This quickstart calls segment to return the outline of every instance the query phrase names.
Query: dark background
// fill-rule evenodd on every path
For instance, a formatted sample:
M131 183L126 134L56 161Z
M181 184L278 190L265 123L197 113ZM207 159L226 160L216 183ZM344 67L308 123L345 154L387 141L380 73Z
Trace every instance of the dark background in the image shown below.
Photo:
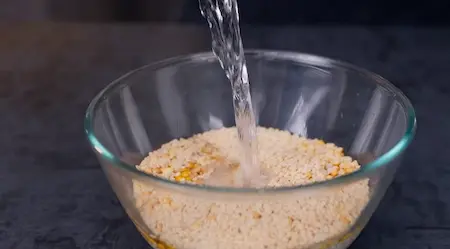
M239 4L242 22L254 24L300 25L305 24L311 25L328 24L369 25L422 25L426 26L433 25L441 26L450 24L450 1L442 0L415 1L411 0L346 0L342 1L330 0L241 0ZM130 22L148 21L157 22L202 22L197 5L197 0L2 0L0 4L0 19L15 20L44 20L82 22L119 22L123 21Z
M210 35L199 13L196 0L0 0L0 137L0 249L149 249L121 207L110 187L85 137L83 129L83 116L88 104L99 90L128 71L157 60L183 54L210 50ZM417 113L418 132L381 204L351 249L450 249L450 168L449 162L450 134L450 119L448 110L450 106L450 1L367 0L363 1L299 0L239 0L240 10L245 47L306 52L347 61L382 75L391 81L409 97Z

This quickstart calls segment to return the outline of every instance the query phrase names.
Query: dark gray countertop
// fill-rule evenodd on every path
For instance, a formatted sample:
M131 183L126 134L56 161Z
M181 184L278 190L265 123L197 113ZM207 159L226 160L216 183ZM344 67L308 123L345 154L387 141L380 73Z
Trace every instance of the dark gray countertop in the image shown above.
M122 25L24 24L2 23L0 29L0 141L0 248L19 249L35 248L96 249L116 248L127 249L148 248L126 216L110 188L84 136L82 122L85 109L94 94L111 81L131 69L161 58L209 49L209 36L205 26ZM307 27L299 28L289 27L277 28L247 27L243 29L245 47L250 48L263 48L301 51L341 59L372 70L391 80L409 96L417 111L419 128L415 141L405 157L403 165L379 208L366 228L351 248L371 249L392 248L433 249L450 248L450 166L447 161L450 145L450 117L447 112L450 105L450 30L446 29Z

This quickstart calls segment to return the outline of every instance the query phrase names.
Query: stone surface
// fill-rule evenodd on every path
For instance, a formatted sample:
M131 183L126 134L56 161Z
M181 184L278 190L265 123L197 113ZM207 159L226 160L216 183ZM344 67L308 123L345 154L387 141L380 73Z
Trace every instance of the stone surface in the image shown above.
M148 248L123 211L108 184L85 138L82 124L84 112L91 98L103 87L126 71L162 58L209 49L209 35L204 26L121 25L26 24L0 23L1 38L0 45L0 248L21 249L31 248L36 249L104 249L108 248L137 249ZM243 31L245 47L301 51L341 59L372 70L391 80L409 96L417 111L419 129L416 138L404 159L404 163L371 221L351 249L407 248L430 249L450 248L450 171L448 151L450 140L448 108L450 104L450 45L450 29L381 28L347 28L343 27L297 28L245 27Z

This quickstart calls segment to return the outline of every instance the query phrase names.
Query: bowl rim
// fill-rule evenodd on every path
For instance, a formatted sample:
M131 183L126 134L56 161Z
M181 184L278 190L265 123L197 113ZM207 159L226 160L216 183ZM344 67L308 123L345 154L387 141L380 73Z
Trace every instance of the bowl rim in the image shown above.
M349 63L320 56L305 53L274 50L247 49L244 54L255 58L262 57L266 57L277 59L291 60L300 63L321 67L337 67L355 71L373 80L374 84L379 85L392 94L392 95L401 105L407 116L407 125L406 130L402 137L391 149L370 162L361 166L359 170L343 176L329 180L302 185L289 186L269 188L242 188L222 187L199 185L180 183L155 176L138 170L135 165L131 165L122 161L101 144L94 132L93 127L95 112L99 104L112 92L117 89L126 85L126 79L143 70L156 70L177 64L189 62L196 62L218 60L212 52L203 52L184 55L173 57L145 65L139 68L133 70L123 75L109 84L98 93L90 103L86 111L84 121L84 130L92 148L104 159L105 159L115 166L125 170L137 176L141 176L157 183L172 187L213 192L240 193L277 193L304 190L309 190L324 187L328 187L362 179L366 177L377 169L387 165L405 151L413 139L417 128L415 111L410 101L400 90L387 80L379 75Z

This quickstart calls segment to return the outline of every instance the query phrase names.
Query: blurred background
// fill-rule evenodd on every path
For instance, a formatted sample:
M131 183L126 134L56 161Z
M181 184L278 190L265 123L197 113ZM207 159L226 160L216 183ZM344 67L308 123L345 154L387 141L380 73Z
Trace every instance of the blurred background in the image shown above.
M450 5L450 1L440 0L419 1L403 0L355 0L351 1L319 0L283 0L279 1L269 0L246 0L239 3L241 11L242 22L254 24L348 24L371 25L401 25L405 24L416 25L445 25L450 24L450 16L448 12ZM196 0L48 0L2 0L0 4L0 20L54 21L87 22L119 22L123 21L132 22L146 21L161 22L202 22L198 9Z
M197 0L0 0L0 165L0 248L11 249L144 249L148 248L121 207L110 187L86 139L83 129L83 118L87 106L94 96L109 83L130 70L160 59L211 49L211 38L205 22L200 15ZM380 74L390 80L410 98L417 112L419 131L402 167L374 216L352 249L410 248L415 249L450 249L450 175L448 153L450 146L450 119L443 109L450 104L450 28L450 0L409 1L403 0L238 0L245 47L281 50L301 51L347 61Z

